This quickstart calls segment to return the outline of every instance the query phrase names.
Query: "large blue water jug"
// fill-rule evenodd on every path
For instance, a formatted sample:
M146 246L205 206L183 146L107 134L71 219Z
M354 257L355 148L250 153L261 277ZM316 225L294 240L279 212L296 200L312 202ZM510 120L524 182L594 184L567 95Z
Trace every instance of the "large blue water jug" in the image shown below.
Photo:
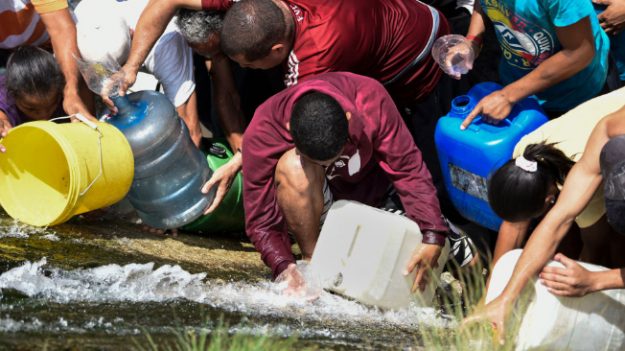
M537 128L548 120L544 112L535 98L529 97L517 103L508 117L496 125L484 122L479 115L465 131L460 129L461 123L481 99L494 91L503 89L500 85L492 82L476 84L466 95L459 96L453 99L450 112L439 119L435 132L435 140L443 175L444 183L453 204L464 217L487 228L497 231L502 221L493 211L488 204L487 183L488 177L512 157L515 145L523 136Z
M111 97L119 112L107 121L122 131L130 143L135 161L135 172L133 182L128 197L131 203L144 223L152 227L166 229L177 228L192 222L199 217L214 197L214 191L207 195L201 193L202 186L212 175L204 154L193 144L184 121L178 117L174 107L163 94L152 91L140 91L121 97Z

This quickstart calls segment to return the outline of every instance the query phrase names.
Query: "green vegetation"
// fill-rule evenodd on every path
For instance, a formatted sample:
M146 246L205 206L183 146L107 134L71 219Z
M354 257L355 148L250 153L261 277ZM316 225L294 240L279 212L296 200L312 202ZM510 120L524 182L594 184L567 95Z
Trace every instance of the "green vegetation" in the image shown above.
M450 328L439 328L425 327L420 329L418 333L425 350L456 351L473 351L477 350L484 351L503 351L514 350L516 337L524 310L529 298L529 294L524 294L506 325L506 332L503 338L503 344L500 343L500 338L489 322L475 323L471 325L462 325L463 318L482 305L482 301L486 288L486 270L480 265L472 268L455 269L462 272L458 278L462 287L462 293L450 288L448 292L439 297L442 313L450 318Z
M133 339L135 345L134 350L139 351L253 351L263 351L267 350L278 351L288 351L301 348L296 346L298 339L294 336L287 339L283 339L266 335L260 336L252 335L241 333L229 334L228 327L219 322L218 326L213 331L209 327L200 329L192 328L171 328L171 332L175 335L176 341L159 342L144 330L142 340ZM316 350L313 348L305 348L304 350Z

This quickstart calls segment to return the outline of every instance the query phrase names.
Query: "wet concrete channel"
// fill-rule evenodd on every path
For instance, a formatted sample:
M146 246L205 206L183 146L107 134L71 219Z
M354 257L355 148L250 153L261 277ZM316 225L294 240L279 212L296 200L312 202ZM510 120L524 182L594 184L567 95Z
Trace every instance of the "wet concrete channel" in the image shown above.
M143 342L146 332L158 340L175 340L172 328L215 328L221 319L229 328L229 332L281 337L298 336L297 346L337 350L420 350L416 330L420 327L445 327L449 321L433 309L412 309L386 312L367 307L325 292L314 302L284 297L277 285L270 282L270 272L262 263L259 255L243 234L237 235L206 236L181 234L176 237L154 235L143 232L135 225L117 221L83 218L74 219L70 223L46 229L28 227L1 214L0 222L0 349L93 349L106 350L129 349Z

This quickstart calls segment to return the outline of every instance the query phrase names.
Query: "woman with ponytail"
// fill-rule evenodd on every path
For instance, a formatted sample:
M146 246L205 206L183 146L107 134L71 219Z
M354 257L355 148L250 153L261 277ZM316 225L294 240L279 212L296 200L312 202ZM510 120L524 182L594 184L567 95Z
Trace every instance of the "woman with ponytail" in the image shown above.
M502 255L511 250L522 247L527 239L527 234L533 228L555 203L559 193L559 189L563 184L567 174L575 163L562 150L558 149L556 143L548 143L544 142L526 145L521 155L507 162L494 173L489 180L488 189L489 204L495 213L504 220L500 228L493 259L495 263ZM581 248L578 226L574 226L559 249L569 256L577 257Z
M517 142L512 158L491 175L488 186L489 203L494 212L504 220L499 230L496 247L493 256L493 264L504 254L513 249L523 247L533 229L553 206L557 200L561 189L570 170L581 157L592 130L606 114L613 112L620 108L625 100L625 88L594 99L577 107L559 118L550 121ZM608 266L613 265L612 260L603 252L610 243L607 239L614 233L605 220L605 203L603 193L603 187L599 187L581 213L575 217L573 224L557 250L566 256Z
M539 128L538 132L544 135L532 135L548 142L563 141L555 146L576 163L567 173L554 205L548 211L530 236L509 280L500 295L473 314L465 319L464 324L487 320L500 335L506 335L506 322L525 287L536 277L553 295L566 296L581 296L601 290L625 288L625 254L625 181L625 105L619 109L625 99L625 87L611 93L592 100ZM589 271L575 261L558 252L557 247L567 235L575 221L580 225L580 218L594 209L598 212L588 218L600 216L596 223L582 230L584 245L581 259L606 266L613 269L597 271ZM525 173L512 170L523 183L526 176L539 179L543 166L549 167L555 164L538 159L546 153L535 153L536 149L525 146L537 143L526 138L518 144L513 165ZM505 221L500 230L497 246L501 250L511 233L510 226L521 222ZM518 209L531 213L532 209L521 200L508 197ZM500 180L491 181L490 190L499 192L514 188L514 184L495 190ZM605 194L606 200L602 208L593 204L593 198ZM506 204L505 208L496 208L503 215L514 212L510 204ZM576 144L582 145L579 153L571 153L575 149L567 147ZM495 208L499 202L495 198L506 194L491 194ZM559 261L562 266L545 266L551 260ZM594 261L587 259L584 255L591 252L596 256ZM530 197L530 187L524 195ZM509 220L521 220L513 215ZM594 123L594 128L587 128Z

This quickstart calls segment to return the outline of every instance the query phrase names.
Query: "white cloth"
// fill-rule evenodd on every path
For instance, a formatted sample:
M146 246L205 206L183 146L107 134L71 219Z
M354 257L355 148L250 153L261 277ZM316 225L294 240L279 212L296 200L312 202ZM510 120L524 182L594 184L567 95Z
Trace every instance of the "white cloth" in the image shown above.
M78 43L81 54L86 60L101 62L106 62L106 53L117 56L112 58L123 61L118 63L122 66L126 58L124 52L130 49L130 41L118 31L120 20L125 23L129 32L133 33L140 17L149 0L82 0L75 9L75 16L77 21ZM189 98L195 89L193 70L192 51L180 33L173 19L168 25L163 34L157 41L145 60L143 67L147 72L152 74L159 80L168 99L177 107L183 105Z
M464 8L468 10L472 15L473 11L475 0L457 0L456 5L457 3L456 8Z

